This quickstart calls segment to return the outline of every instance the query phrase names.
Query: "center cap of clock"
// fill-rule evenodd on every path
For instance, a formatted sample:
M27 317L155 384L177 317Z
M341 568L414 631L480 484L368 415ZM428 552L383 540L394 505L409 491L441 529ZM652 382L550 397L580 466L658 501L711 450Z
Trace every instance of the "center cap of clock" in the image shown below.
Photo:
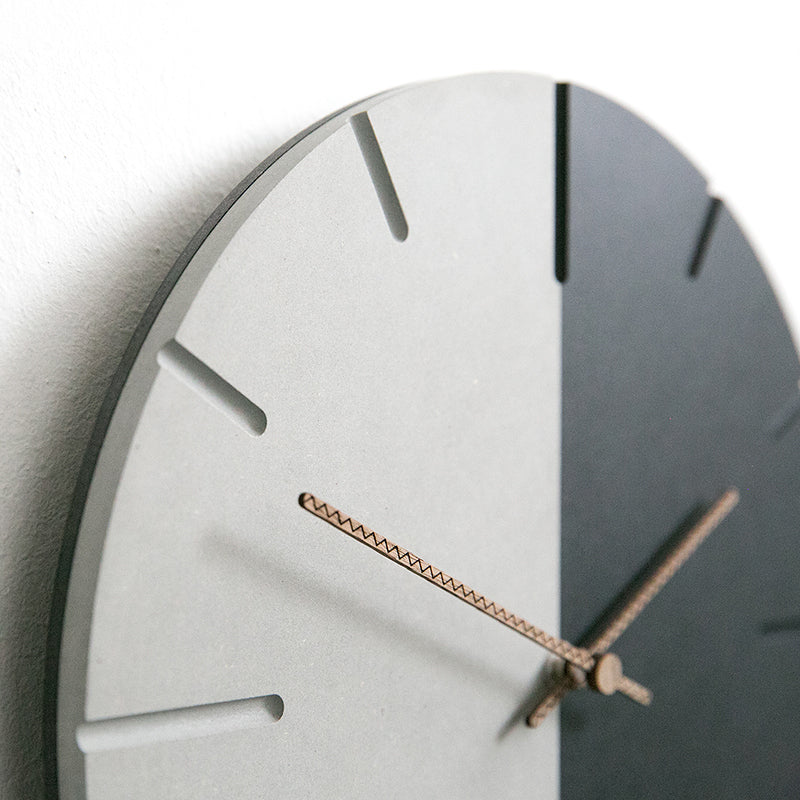
M621 659L613 653L605 653L598 658L593 669L588 676L589 683L593 689L604 695L612 695L617 689L623 673Z

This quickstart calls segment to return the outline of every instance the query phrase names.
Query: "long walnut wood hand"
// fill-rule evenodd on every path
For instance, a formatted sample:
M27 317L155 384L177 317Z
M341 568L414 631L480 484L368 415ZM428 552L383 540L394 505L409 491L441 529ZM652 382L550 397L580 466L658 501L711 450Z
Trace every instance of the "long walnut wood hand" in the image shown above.
M410 552L404 549L309 493L302 493L299 498L300 505L306 510L384 556L498 621L585 672L591 672L599 662L588 650L577 647L557 637L551 635L522 618L509 612L504 608ZM649 705L652 696L649 690L623 675L614 675L610 694L615 690L644 705Z
M695 525L689 528L686 532L665 555L594 637L585 645L585 649L597 656L604 654L696 550L707 537L728 515L739 502L739 491L735 488L729 488L716 500ZM530 726L537 727L558 704L576 685L575 676L563 674L529 716L527 721Z

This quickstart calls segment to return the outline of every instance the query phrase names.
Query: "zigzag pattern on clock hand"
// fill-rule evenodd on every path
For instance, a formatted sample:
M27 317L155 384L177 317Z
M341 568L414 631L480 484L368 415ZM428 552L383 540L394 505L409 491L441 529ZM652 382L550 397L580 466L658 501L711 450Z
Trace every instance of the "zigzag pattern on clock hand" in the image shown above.
M304 493L298 498L301 506L338 529L402 566L538 644L552 653L586 671L594 666L595 660L589 651L574 646L557 637L553 636L475 591L470 587L440 570L413 553L401 547L309 493Z

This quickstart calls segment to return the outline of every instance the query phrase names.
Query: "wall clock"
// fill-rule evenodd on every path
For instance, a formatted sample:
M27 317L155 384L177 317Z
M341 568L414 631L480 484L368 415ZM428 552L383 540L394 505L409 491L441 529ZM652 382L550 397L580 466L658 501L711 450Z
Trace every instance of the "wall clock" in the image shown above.
M723 202L707 196L705 180L664 137L626 110L590 91L524 75L481 75L390 91L342 110L296 137L244 179L193 240L150 305L106 401L79 481L56 589L46 721L51 790L65 800L78 798L323 797L790 797L797 793L800 684L796 678L800 507L800 369L786 326L759 263ZM525 719L560 691L564 700L530 728Z

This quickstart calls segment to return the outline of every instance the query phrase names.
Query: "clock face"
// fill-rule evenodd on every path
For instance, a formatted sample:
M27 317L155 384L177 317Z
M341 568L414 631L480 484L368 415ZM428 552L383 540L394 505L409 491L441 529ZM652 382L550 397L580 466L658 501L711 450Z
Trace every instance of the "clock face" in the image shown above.
M150 306L109 394L79 484L57 588L50 687L52 780L62 798L427 797L435 786L462 797L697 796L791 796L798 785L793 744L800 734L796 636L800 451L797 359L782 317L758 263L724 205L707 197L703 179L674 148L639 119L591 92L520 74L452 79L390 92L341 111L296 138L249 176L198 233ZM524 720L554 683L554 656L410 572L413 552L548 632L584 646L632 581L730 485L738 488L741 502L614 645L626 675L653 690L652 706L580 689L534 730ZM405 570L374 553L315 517L297 498L307 492L402 548Z

